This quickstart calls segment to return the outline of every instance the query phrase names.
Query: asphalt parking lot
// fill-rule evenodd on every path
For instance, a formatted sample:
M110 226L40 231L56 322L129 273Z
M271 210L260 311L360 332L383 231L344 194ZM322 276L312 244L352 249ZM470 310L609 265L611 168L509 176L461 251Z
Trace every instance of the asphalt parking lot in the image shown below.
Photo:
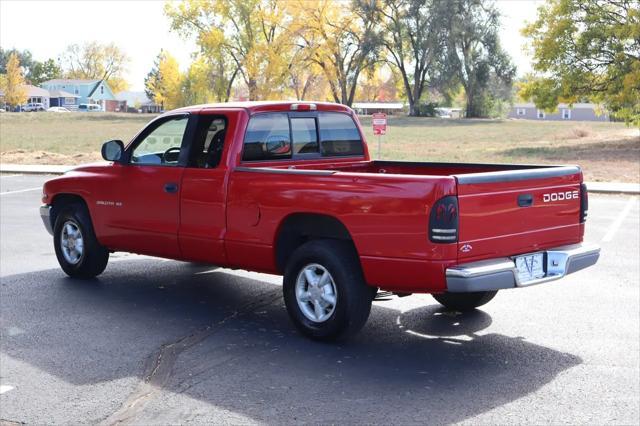
M375 303L369 322L357 338L342 344L320 344L301 337L290 324L282 302L279 277L116 253L100 279L84 282L68 279L57 265L51 241L37 214L44 176L0 176L0 334L0 419L5 422L36 424L317 423L540 424L638 424L640 420L640 293L639 198L622 195L591 195L586 240L603 246L599 265L552 283L526 289L502 291L493 301L473 313L444 312L430 296L419 295Z

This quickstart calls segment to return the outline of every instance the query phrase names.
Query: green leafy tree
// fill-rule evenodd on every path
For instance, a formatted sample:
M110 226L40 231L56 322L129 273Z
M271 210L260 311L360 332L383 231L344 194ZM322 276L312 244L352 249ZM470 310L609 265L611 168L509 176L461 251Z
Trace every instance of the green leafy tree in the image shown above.
M549 0L538 11L537 19L524 28L523 34L529 38L533 52L533 66L536 73L520 90L520 96L534 101L539 108L555 110L559 102L572 102L587 100L604 105L613 116L640 127L640 3L634 0Z
M145 93L148 99L153 101L159 104L163 107L160 93L162 85L161 76L159 69L159 65L164 55L164 51L162 49L158 55L155 60L152 68L144 79Z
M494 107L494 103L501 98L501 94L509 93L516 71L515 67L507 53L501 47L498 33L500 28L499 13L494 3L483 0L452 0L447 6L450 12L448 23L450 31L449 42L447 48L448 59L447 63L452 75L464 88L466 100L466 118L488 116ZM449 81L448 86L456 86Z
M34 61L27 78L32 85L37 86L46 81L57 78L61 78L63 74L60 66L52 59L49 59L44 62Z
M34 62L31 52L29 50L19 51L15 49L4 50L0 46L0 74L7 74L7 66L10 56L15 53L22 68L25 75L28 75L31 68Z
M389 62L395 66L400 74L409 105L409 115L417 115L418 111L417 107L426 89L440 71L447 38L449 34L449 30L446 25L446 14L448 10L448 2L440 0L382 0L379 8L382 19L383 34L382 43L390 58Z

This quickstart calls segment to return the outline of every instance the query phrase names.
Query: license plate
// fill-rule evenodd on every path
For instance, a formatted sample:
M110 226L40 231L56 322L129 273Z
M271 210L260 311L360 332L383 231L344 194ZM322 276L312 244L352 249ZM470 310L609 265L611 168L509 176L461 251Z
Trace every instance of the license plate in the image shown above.
M520 283L525 283L537 279L542 278L546 275L544 265L544 253L535 253L530 255L519 256L515 258L516 267Z

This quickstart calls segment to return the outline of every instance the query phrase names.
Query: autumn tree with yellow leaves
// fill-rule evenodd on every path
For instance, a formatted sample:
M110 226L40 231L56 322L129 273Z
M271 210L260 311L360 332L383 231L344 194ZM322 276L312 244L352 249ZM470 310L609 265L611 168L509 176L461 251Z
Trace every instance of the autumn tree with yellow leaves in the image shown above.
M103 44L93 41L81 45L75 44L68 46L62 56L62 62L65 70L64 75L65 78L79 79L91 79L107 81L114 94L128 88L128 84L125 78L126 69L130 59L115 43Z
M0 80L2 87L0 87L4 93L4 99L5 103L12 106L16 106L24 104L28 99L25 85L26 83L17 54L15 52L10 55L6 68L6 74L4 74Z
M177 60L166 51L161 51L156 60L154 67L145 79L145 91L148 97L164 109L172 109L180 107L184 105L184 99L182 95L182 91L183 77L180 72Z
M377 60L378 50L380 46L380 35L377 24L378 12L376 2L368 0L357 0L351 3L328 0L308 1L300 0L289 4L295 5L296 18L295 22L297 27L291 32L296 35L301 47L308 50L310 61L320 67L329 84L331 95L335 102L350 105L354 102L359 79L364 70L372 66Z
M275 0L214 0L210 1L189 0L179 3L166 3L165 12L171 21L171 28L186 37L194 36L203 56L217 59L220 63L229 62L215 70L234 77L240 75L248 90L250 100L273 99L282 97L294 50L288 29L292 19L287 9L289 3Z

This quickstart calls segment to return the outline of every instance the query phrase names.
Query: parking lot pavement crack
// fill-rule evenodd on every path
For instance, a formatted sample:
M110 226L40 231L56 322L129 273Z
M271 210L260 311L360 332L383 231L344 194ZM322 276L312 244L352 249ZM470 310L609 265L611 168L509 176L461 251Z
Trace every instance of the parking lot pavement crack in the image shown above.
M145 406L158 392L164 388L171 377L174 366L180 354L201 342L222 328L225 324L234 319L260 308L268 306L282 297L279 291L269 291L256 300L241 307L213 324L202 327L191 333L172 342L163 344L147 359L145 373L142 380L134 391L117 410L99 422L104 425L114 425L127 424L143 411Z

